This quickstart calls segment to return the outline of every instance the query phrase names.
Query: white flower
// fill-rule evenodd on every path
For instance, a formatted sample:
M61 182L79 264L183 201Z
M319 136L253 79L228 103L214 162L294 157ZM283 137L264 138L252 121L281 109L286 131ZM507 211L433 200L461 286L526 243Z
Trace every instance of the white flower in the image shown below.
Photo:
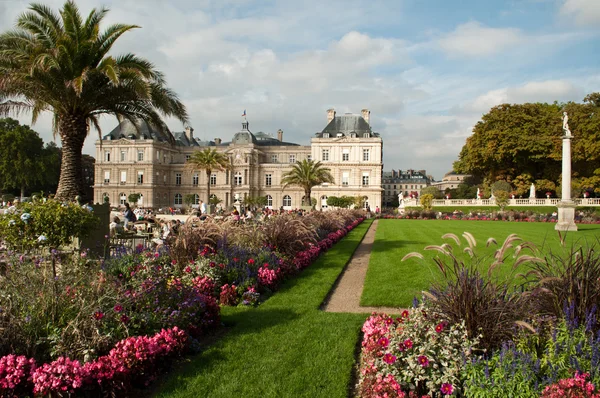
M20 218L23 222L27 223L28 221L31 217L32 216L28 213L23 213L20 217Z
M43 235L40 235L37 239L37 241L41 243L41 242L45 242L47 239L47 237Z
M16 223L15 220L10 219L8 224L9 226L13 226L17 224Z

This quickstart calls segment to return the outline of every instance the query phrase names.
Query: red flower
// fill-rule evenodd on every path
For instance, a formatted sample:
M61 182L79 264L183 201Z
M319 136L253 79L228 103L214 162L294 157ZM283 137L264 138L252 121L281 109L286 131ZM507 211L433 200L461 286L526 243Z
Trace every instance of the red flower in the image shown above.
M409 317L409 313L408 310L404 310L401 315L402 315L403 318L407 318Z
M413 343L410 339L406 339L403 343L403 346L407 349L411 349L413 347Z
M451 395L453 392L453 388L452 384L448 383L443 383L441 387L441 392L445 395Z
M100 320L103 319L104 315L104 313L100 311L98 311L93 314L93 315L96 320Z
M250 259L246 262L250 265L254 265L255 262L254 259L250 258L252 259Z
M213 268L215 267L215 262L210 262L209 265L212 269Z
M435 327L435 331L438 333L441 333L444 329L446 325L446 322L443 322L439 324Z
M192 270L190 266L186 266L186 269L185 267L184 272L189 273L191 273Z
M387 353L388 354L385 354L383 358L384 362L388 364L392 364L395 362L396 362L397 357L391 354Z
M126 323L129 321L129 317L127 315L123 314L122 314L120 318L121 322Z
M428 367L429 365L429 360L427 357L427 356L422 355L417 358L419 364L423 367Z
M114 311L116 312L120 312L123 311L123 307L120 305L115 305L114 307Z
M378 344L384 348L388 347L389 343L389 339L385 337L381 337L378 341Z

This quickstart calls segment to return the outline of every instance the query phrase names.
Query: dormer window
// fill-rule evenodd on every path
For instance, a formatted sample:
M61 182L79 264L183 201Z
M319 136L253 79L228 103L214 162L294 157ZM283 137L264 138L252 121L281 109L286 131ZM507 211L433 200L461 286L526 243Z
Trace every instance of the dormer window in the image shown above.
M329 138L330 137L329 133L323 133L323 138Z
M356 133L351 133L350 136L352 138L356 138Z
M364 133L363 136L363 138L369 138L370 136L370 134L368 133Z

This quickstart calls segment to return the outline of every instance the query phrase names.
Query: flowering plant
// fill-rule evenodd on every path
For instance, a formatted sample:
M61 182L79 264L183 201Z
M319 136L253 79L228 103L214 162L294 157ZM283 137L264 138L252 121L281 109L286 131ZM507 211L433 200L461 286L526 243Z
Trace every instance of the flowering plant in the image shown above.
M418 307L404 311L400 317L395 318L382 314L375 314L366 321L362 328L364 335L361 354L360 377L358 388L362 397L381 397L380 392L394 390L396 394L402 396L399 391L418 395L445 396L450 395L461 390L460 372L464 362L473 356L472 351L477 345L477 339L469 339L464 323L451 325L443 320L428 314L428 308L423 304Z
M545 388L540 398L600 398L600 393L597 393L594 385L586 380L589 374L576 372L574 378L563 379L556 383Z

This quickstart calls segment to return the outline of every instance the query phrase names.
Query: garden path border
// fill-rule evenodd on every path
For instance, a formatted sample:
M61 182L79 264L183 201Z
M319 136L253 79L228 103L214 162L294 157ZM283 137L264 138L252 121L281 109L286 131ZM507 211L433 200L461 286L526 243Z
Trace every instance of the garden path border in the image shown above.
M350 313L362 313L383 312L389 314L398 314L403 310L402 308L380 307L364 307L360 306L360 300L362 293L378 223L376 219L369 228L358 247L353 254L350 260L336 281L329 293L325 301L321 306L321 309L327 312Z

